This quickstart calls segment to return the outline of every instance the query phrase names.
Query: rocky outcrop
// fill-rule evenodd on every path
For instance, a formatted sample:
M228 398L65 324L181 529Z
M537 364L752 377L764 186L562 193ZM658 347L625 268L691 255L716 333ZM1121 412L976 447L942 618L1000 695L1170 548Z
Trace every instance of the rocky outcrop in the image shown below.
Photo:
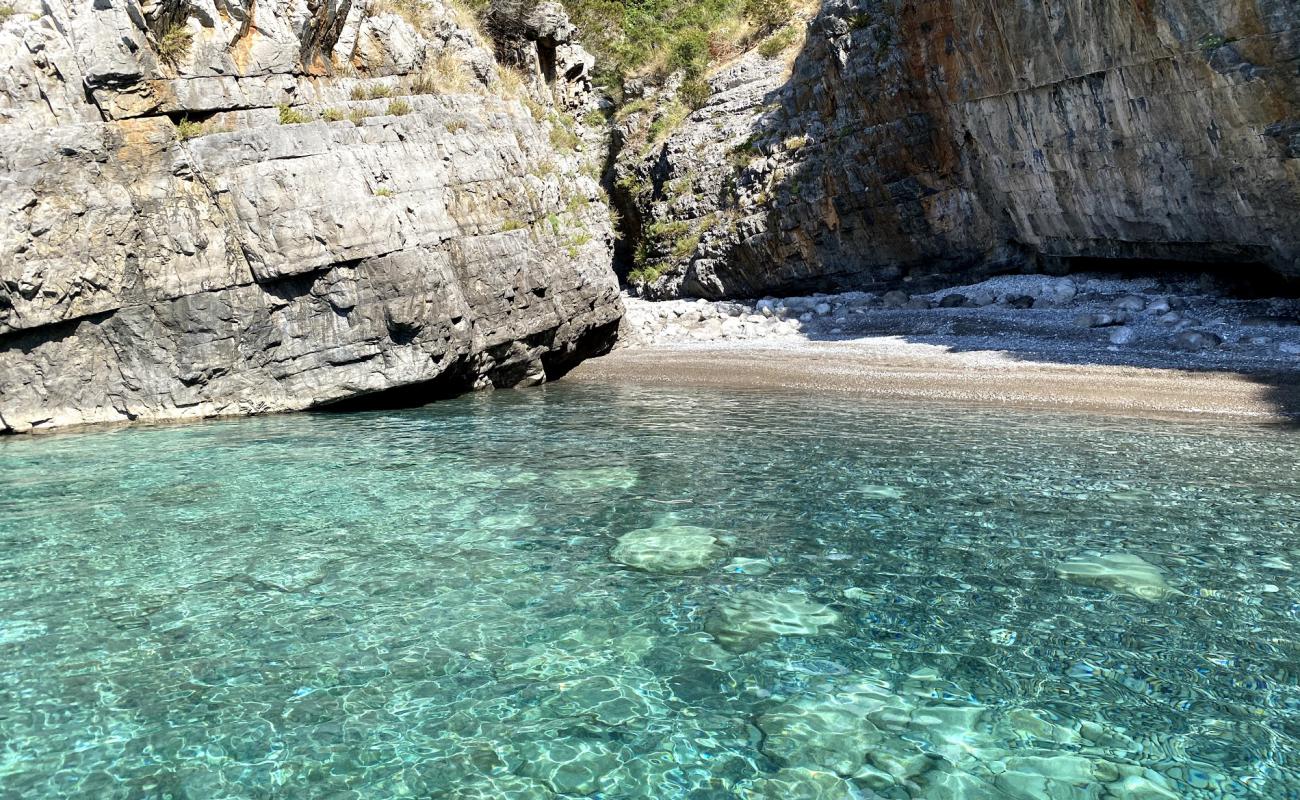
M586 74L547 76L535 59L522 76L496 65L491 50L455 8L437 2L234 0L19 1L0 25L0 393L0 432L18 432L77 423L192 417L308 408L403 388L415 399L442 390L539 382L602 343L622 313L609 262L612 233L592 162L604 152L565 112L593 103Z
M807 27L807 43L790 59L749 54L711 77L712 97L660 145L626 150L620 171L643 242L643 274L663 273L646 288L649 295L747 296L804 290L881 288L906 282L923 286L1027 267L1063 271L1077 258L1262 264L1286 276L1300 274L1300 7L1295 0L1167 0L1141 3L1073 0L1045 5L967 0L829 0Z

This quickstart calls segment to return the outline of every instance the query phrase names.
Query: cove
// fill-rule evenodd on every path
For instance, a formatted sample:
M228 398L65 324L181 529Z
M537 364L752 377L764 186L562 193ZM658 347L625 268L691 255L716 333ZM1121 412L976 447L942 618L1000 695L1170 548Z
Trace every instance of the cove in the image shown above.
M654 389L560 383L529 391L478 394L411 410L280 416L0 440L0 786L3 797L905 798L1127 798L1294 797L1300 793L1300 582L1299 432L1292 427L1169 423L999 410L938 409L787 392Z

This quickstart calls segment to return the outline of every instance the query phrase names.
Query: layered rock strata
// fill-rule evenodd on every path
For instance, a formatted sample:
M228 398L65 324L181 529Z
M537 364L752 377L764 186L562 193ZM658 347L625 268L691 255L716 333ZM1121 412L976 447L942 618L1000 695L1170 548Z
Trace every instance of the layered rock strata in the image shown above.
M1026 267L1065 271L1075 258L1261 264L1285 276L1300 276L1300 17L1297 0L1165 0L1153 3L1072 0L1045 5L965 0L830 0L807 26L807 41L796 51L769 59L754 51L711 76L712 97L663 142L626 148L620 167L625 206L642 238L642 268L650 296L692 295L715 298L825 289L869 289L914 282L919 286ZM630 119L625 133L634 143L644 120Z
M437 3L233 0L178 2L20 0L0 25L0 395L0 432L19 432L78 423L197 417L309 408L405 387L413 400L443 390L540 382L600 345L622 314L615 281L608 267L612 233L592 163L600 149L569 115L590 105L588 62L548 77L535 59L521 76L496 64L490 47L455 8ZM556 42L548 41L535 52L554 55Z

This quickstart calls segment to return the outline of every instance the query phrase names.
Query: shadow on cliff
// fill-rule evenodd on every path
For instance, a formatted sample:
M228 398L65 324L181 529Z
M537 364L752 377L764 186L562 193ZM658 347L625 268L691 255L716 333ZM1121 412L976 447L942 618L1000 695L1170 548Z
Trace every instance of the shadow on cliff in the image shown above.
M1152 275L1176 261L1185 269L1223 275L1269 260L1271 251L1254 243L1268 237L1216 235L1217 228L1165 236L1160 223L1201 217L1118 212L1106 236L1050 236L1053 208L1035 206L1032 195L1015 198L990 172L1014 163L1029 187L1050 179L1047 156L1066 159L1086 177L1092 149L1124 155L1131 138L1113 129L1110 96L1123 88L1105 75L1069 76L1067 89L1077 94L1078 108L1052 105L1041 122L1060 125L1048 155L1032 130L1019 131L979 99L1025 89L1006 75L983 75L996 86L980 92L955 77L979 83L966 61L973 52L957 52L955 18L858 0L825 0L783 82L763 95L760 114L718 163L744 155L719 199L717 216L728 223L706 231L678 285L663 292L715 299L906 288L917 294L1008 273L1091 271L1096 260ZM1139 331L1136 341L1111 348L1106 329L1087 329L1033 310L999 313L972 308L922 312L874 312L843 326L843 335L892 336L957 352L996 350L1025 361L1172 369L1194 374L1232 373L1254 382L1277 413L1300 425L1300 364L1249 355L1251 346L1234 343L1197 352L1172 347L1170 329ZM654 199L667 201L671 183L690 175L687 146L664 146L657 163ZM1190 172L1185 193L1194 198L1224 194L1219 175ZM1068 193L1059 196L1066 234L1089 206ZM1219 51L1200 42L1181 55L1191 73ZM1260 164L1287 157L1281 139L1260 145ZM1116 208L1141 208L1143 197L1112 197ZM1300 340L1300 336L1240 327L1249 335ZM1049 75L1038 87L1058 100L1063 91ZM1280 98L1294 90L1268 83ZM971 106L963 116L951 110L964 102ZM1097 118L1072 114L1097 108ZM1286 192L1276 203L1285 211Z

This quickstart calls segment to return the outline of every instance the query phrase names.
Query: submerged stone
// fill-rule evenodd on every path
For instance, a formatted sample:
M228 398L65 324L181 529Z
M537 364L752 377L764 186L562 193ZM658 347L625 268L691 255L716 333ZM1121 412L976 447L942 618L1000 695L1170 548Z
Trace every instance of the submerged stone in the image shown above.
M453 800L499 800L499 798L510 798L514 800L549 800L554 797L554 793L535 781L511 774L501 775L479 774L465 778L460 784L439 795Z
M753 781L749 789L740 796L757 800L858 800L862 795L849 782L830 772L799 767L782 769L774 776Z
M1173 592L1166 582L1162 571L1154 565L1135 555L1124 553L1111 553L1072 557L1056 565L1057 575L1063 579L1077 584L1115 590L1146 600L1153 601L1165 598Z
M725 649L731 652L744 652L782 636L814 636L823 628L836 624L839 620L839 614L825 605L811 600L803 592L787 592L776 594L748 592L730 598L717 608L706 622L705 629Z
M655 711L641 692L655 689L652 676L644 676L639 686L623 676L591 675L560 683L554 695L545 699L535 710L541 712L541 719L588 716L604 725L613 726L625 725L652 715Z
M1080 734L1074 729L1050 720L1049 712L1024 708L1019 708L1008 712L1004 720L1012 735L1018 738L1070 745L1075 745L1081 741Z
M871 499L888 499L893 500L902 499L905 494L903 490L894 487L878 485L868 485L860 487L856 490L858 494Z
M1150 770L1143 770L1151 776L1136 773L1136 768L1125 766L1129 770L1135 770L1108 787L1109 796L1129 800L1175 800L1181 796L1165 785L1163 780Z
M844 776L851 776L862 767L869 753L877 749L886 739L893 720L906 718L910 712L909 704L883 687L872 684L862 684L854 689L825 696L801 698L778 706L760 717L756 723L764 734L763 752L779 764L787 766L816 766Z
M764 734L763 752L779 764L816 766L844 776L852 775L863 763L869 750L882 741L882 733L867 721L865 711L854 706L827 700L789 703L759 718L758 725Z
M620 537L611 554L614 560L627 566L650 572L665 573L680 573L702 568L721 555L721 548L714 533L708 529L689 525L668 525L630 531Z
M567 490L575 492L609 490L623 490L633 488L639 482L639 475L636 469L629 467L607 467L601 468L561 469L554 472L551 477L557 484Z
M766 559L743 558L735 558L723 567L724 572L738 574L760 576L768 574L771 570L771 564Z
M1026 800L1039 800L1043 798L1101 798L1103 790L1092 761L1085 757L1068 754L1061 755L1012 757L1005 760L1005 770L995 776L995 785L1009 796Z
M617 747L603 741L570 738L544 742L532 742L523 748L520 754L523 760L518 772L543 784L552 791L561 794L589 795L603 788L608 775L620 767L623 762Z

